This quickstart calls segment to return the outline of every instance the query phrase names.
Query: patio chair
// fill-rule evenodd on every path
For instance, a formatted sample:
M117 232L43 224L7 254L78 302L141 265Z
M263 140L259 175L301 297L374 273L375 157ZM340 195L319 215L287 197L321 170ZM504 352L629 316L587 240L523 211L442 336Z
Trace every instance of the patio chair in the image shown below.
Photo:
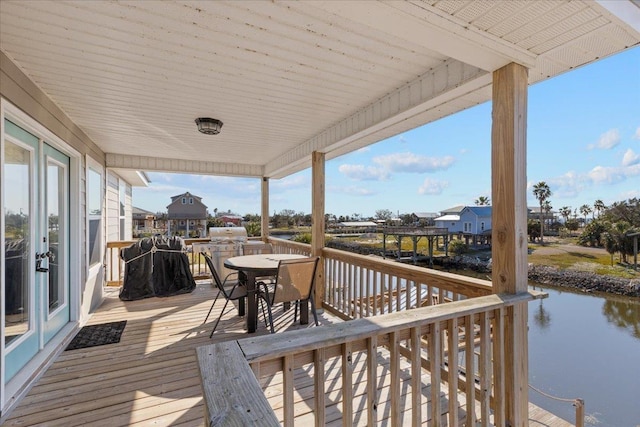
M204 324L208 319L219 296L222 294L226 301L224 306L217 319L209 338L211 338L217 327L221 318L224 314L229 301L239 300L247 297L247 290L243 283L239 280L233 285L227 283L230 277L239 275L236 271L227 275L223 281L218 274L211 258L209 254L205 252L201 252L201 254L204 258L208 267L211 272L214 284L219 290L203 323Z
M273 248L270 243L258 242L254 242L252 243L247 243L243 244L243 255L269 254L273 254Z
M278 267L278 272L276 278L276 282L270 286L264 282L257 283L258 297L261 301L263 316L268 327L270 327L271 333L275 333L272 311L272 307L276 304L281 303L285 304L295 302L295 307L294 322L297 321L298 306L301 304L306 304L310 303L316 326L318 326L318 321L314 298L314 293L315 275L319 258L317 257L311 257L302 259L280 260ZM268 325L266 316L262 302L266 303L268 314Z

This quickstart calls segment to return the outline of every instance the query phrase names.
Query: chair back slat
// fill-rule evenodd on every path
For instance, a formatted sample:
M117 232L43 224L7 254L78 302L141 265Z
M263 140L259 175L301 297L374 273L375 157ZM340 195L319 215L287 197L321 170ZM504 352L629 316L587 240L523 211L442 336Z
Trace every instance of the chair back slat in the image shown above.
M260 243L255 242L253 243L247 243L243 244L243 254L246 255L269 254L273 254L273 246L269 243L264 242Z
M277 278L273 298L273 303L290 302L309 299L310 295L313 290L316 269L318 261L318 256L312 258L285 260L281 260L279 264Z

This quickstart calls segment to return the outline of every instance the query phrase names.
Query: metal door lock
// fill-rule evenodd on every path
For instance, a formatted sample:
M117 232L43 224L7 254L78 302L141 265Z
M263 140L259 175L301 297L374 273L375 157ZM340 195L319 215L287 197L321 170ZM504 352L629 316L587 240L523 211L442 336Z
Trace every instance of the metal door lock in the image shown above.
M49 272L48 268L42 267L42 259L47 258L50 254L50 252L44 253L37 253L37 251L35 255L36 259L36 272Z

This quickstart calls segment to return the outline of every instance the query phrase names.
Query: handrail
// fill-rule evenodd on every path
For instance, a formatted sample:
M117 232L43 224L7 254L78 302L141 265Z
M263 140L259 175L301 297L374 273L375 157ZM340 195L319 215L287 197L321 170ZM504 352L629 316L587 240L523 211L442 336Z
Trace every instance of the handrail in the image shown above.
M572 403L576 410L576 427L584 427L584 400L580 398L573 398L575 399L567 398L562 398L551 395L535 387L531 384L528 384L530 388L545 397L558 401Z
M345 319L360 318L464 299L489 295L493 293L491 282L484 280L434 270L371 256L366 256L324 247L321 254L324 261L324 296L323 305L336 315Z
M296 410L296 369L304 367L306 385L313 390L312 399L304 402L305 410L310 405L316 425L325 425L325 405L341 405L342 419L349 425L355 416L366 417L370 425L375 424L378 414L391 414L390 425L400 425L402 417L418 422L423 419L423 404L430 400L432 414L447 414L448 425L456 425L463 419L473 424L477 421L486 425L494 412L497 425L504 424L505 400L503 377L504 331L508 307L523 304L546 295L534 291L511 295L491 295L405 311L317 327L311 333L304 329L272 335L252 337L200 347L196 350L201 371L207 425L211 425L213 414L220 414L222 423L248 415L236 413L245 410L246 396L238 396L237 389L249 397L262 393L258 380L282 375L282 407L278 409L283 425L293 426ZM259 417L263 425L278 425L273 419L274 411L264 399L258 399L259 407L253 408L251 416ZM332 389L325 390L325 380L330 370L342 378ZM235 362L232 376L228 368L230 350L249 364ZM458 403L458 399L441 400L442 393L453 395L463 393L470 404ZM362 354L366 359L366 367L358 375L352 374L356 357L362 361ZM384 347L388 366L379 370L379 350ZM423 374L425 367L430 373L429 386L426 397ZM378 390L381 383L385 383L385 392ZM458 360L462 351L465 355L463 361ZM402 372L410 372L410 377L404 377ZM221 372L221 376L214 376L211 372ZM253 374L258 381L250 380ZM356 410L363 412L359 415L354 414Z

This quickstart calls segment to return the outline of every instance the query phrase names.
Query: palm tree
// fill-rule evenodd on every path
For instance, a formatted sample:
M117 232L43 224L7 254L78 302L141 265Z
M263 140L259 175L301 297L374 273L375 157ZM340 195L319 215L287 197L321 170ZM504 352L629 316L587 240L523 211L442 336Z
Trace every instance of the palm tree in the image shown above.
M568 221L572 211L570 207L566 206L563 206L559 211L561 216L565 219L565 225L567 221Z
M594 213L597 213L599 218L601 212L605 210L606 209L606 205L604 204L602 200L599 199L594 202Z
M580 211L583 216L584 216L584 226L588 225L587 224L587 218L588 214L592 212L592 210L590 206L586 204L585 204L580 207Z
M478 199L475 200L475 205L480 206L489 206L490 202L490 201L489 197L483 196L479 196Z
M552 195L552 193L548 185L543 181L533 185L533 193L536 198L539 202L540 206L540 238L541 244L544 244L543 235L543 205L546 200Z

